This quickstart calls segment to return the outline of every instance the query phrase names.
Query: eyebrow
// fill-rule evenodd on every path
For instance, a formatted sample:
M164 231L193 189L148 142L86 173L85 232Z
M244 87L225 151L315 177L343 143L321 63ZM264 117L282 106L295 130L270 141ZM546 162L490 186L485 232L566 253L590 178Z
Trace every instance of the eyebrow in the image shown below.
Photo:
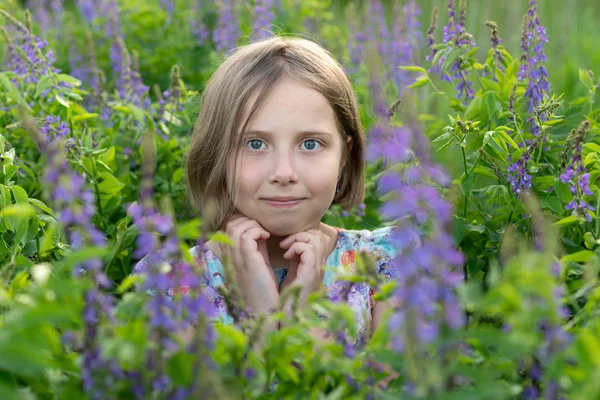
M305 130L296 132L296 136L332 136L334 135L327 131L315 130ZM269 131L259 130L250 130L244 132L244 137L258 135L256 136L261 136L272 137L273 133Z

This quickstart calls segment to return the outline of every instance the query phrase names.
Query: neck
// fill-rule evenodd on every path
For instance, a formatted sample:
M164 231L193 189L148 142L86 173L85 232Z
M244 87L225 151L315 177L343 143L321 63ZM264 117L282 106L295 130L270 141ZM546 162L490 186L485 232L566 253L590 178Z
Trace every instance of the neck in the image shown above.
M288 236L271 236L267 241L267 248L271 265L273 269L278 268L288 268L290 261L283 258L283 256L287 250L280 247L278 244ZM328 255L335 250L337 240L337 229L320 222L318 226L314 229L318 229L331 238L330 247L326 250Z

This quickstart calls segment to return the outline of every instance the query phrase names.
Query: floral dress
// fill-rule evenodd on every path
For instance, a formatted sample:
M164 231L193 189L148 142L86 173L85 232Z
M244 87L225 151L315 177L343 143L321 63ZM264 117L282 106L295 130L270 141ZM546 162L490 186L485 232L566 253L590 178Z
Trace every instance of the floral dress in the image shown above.
M396 249L392 242L393 227L383 227L372 231L366 230L348 230L336 227L338 234L336 246L333 252L328 256L323 280L323 284L326 295L330 298L345 291L348 283L339 277L355 274L356 269L356 256L357 252L365 251L376 259L377 272L384 275L385 279L389 281L393 276L391 262L396 255ZM201 267L206 267L205 272L201 278L203 288L203 292L214 305L216 310L215 320L228 324L234 323L232 317L227 313L227 309L223 298L215 288L225 284L223 267L220 261L212 251L205 249L203 258L200 253L200 247L196 246L190 249L191 254ZM365 282L352 285L347 296L347 302L353 310L356 318L359 335L356 339L348 339L352 345L358 345L364 343L369 334L372 320L373 298L375 291ZM274 273L280 285L287 273L287 268L275 268ZM168 295L172 295L176 292L186 294L190 288L182 287L169 289ZM134 273L141 272L145 269L145 262L143 258L134 269Z

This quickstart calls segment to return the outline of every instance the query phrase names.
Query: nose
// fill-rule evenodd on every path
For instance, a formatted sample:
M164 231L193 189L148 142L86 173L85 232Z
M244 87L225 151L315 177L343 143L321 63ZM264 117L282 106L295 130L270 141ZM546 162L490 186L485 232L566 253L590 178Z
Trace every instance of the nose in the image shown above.
M269 177L269 182L275 184L279 184L283 185L295 183L298 181L297 171L294 158L286 151L280 151L273 154L271 173Z

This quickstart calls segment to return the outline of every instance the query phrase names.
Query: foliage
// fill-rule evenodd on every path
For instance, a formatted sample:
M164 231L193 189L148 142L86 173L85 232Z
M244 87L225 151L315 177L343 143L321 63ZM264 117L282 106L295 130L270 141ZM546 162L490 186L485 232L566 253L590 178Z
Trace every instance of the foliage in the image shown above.
M551 93L544 65L546 36L533 0L524 19L521 48L510 51L501 44L499 25L489 21L492 43L484 56L466 28L466 2L449 0L449 18L438 44L435 22L424 36L418 24L418 8L414 0L392 5L394 21L386 20L383 6L376 0L366 7L348 6L347 18L355 29L345 29L324 1L276 2L272 21L255 3L232 14L242 37L223 31L226 4L189 1L122 2L103 0L101 9L83 0L71 4L37 5L27 12L10 2L10 14L2 9L4 54L0 85L0 397L4 399L47 398L402 398L413 399L596 398L600 393L596 378L600 354L599 284L598 280L600 221L597 179L600 174L599 111L595 102L598 85L592 71L581 69L578 77L587 97ZM369 143L365 204L350 211L331 207L323 221L349 229L369 229L389 223L418 236L422 246L399 252L397 279L383 285L370 254L361 254L353 283L367 282L378 289L377 300L397 301L365 347L347 345L357 330L349 305L314 294L307 309L297 309L291 319L279 312L268 317L284 327L261 338L261 327L269 322L249 314L230 325L210 323L211 305L200 293L176 294L170 304L145 292L173 270L201 273L189 250L209 234L190 208L185 191L183 163L203 84L230 48L248 41L257 19L269 25L263 28L282 33L308 30L343 60L358 93ZM131 275L134 264L151 249L168 252L145 275ZM326 341L307 333L318 327L332 334ZM440 101L452 110L450 115L432 114ZM234 289L224 294L232 307L238 303ZM442 171L459 168L461 173L453 178ZM449 154L453 165L435 164ZM416 55L426 51L426 62Z

